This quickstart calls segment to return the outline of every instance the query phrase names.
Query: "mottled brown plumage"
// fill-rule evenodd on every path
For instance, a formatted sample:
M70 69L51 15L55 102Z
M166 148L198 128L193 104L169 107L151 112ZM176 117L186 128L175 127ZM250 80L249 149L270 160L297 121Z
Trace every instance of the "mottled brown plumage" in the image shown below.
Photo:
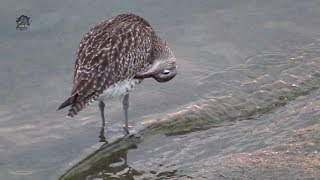
M73 117L92 101L97 99L109 87L125 80L134 78L137 73L147 71L157 59L174 58L173 54L164 42L156 34L148 22L141 17L133 14L121 14L110 18L98 24L89 31L81 41L77 54L71 97L60 106L58 110L71 105L68 115Z

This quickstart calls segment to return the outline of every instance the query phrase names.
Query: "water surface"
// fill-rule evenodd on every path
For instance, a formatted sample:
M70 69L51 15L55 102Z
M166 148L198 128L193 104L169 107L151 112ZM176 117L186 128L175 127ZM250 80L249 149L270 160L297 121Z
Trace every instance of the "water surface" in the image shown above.
M51 1L27 0L22 2L6 0L1 2L0 11L1 31L0 90L0 179L56 179L83 158L92 153L103 144L99 143L100 121L97 105L93 104L82 112L74 119L64 119L65 112L56 112L57 107L67 98L71 90L75 52L82 37L93 25L107 17L126 12L134 12L146 18L162 38L166 40L176 55L179 65L179 75L168 83L160 84L153 80L147 80L130 95L130 123L133 127L132 132L141 132L143 136L142 140L131 139L113 143L117 148L111 151L116 160L110 160L108 154L104 154L103 148L113 148L112 144L103 146L98 157L102 156L107 157L106 165L121 161L111 167L121 167L113 169L97 166L90 158L87 167L95 170L88 172L82 172L88 168L73 170L78 177L119 176L128 172L127 178L155 178L180 176L184 178L209 179L211 174L226 179L244 175L248 178L262 175L276 177L280 176L300 178L289 171L281 171L275 166L272 172L267 168L252 168L258 162L255 158L265 151L269 153L280 152L274 158L278 161L291 162L283 160L288 144L297 144L312 141L315 145L300 150L316 157L312 163L306 161L305 166L294 167L305 177L317 177L319 170L316 165L319 142L314 134L319 133L317 107L317 97L320 79L319 72L319 38L320 4L317 0L297 1L292 0L274 1L241 0L235 1L190 1L101 1ZM121 128L123 116L120 100L107 105L106 115L109 132L106 136L110 142L122 136L117 130ZM15 18L23 14L29 16L33 19L28 31L22 32L15 30ZM302 132L309 128L311 135ZM288 158L294 163L300 160ZM233 166L229 167L228 162L232 162Z

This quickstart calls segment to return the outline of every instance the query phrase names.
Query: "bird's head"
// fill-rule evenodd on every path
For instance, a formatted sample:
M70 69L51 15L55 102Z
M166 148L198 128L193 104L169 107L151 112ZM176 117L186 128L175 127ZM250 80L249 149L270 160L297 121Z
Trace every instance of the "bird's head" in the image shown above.
M166 82L172 79L176 76L177 72L176 67L177 69L176 61L175 57L171 57L167 59L158 59L154 61L150 68L149 68L145 71L140 72L135 75L135 78L148 78L152 77L153 78L157 81L163 83L161 82Z
M158 73L154 74L153 78L157 81L160 82L166 82L172 79L176 76L177 72L177 67L175 58L171 58L170 60L163 60L159 62L160 63L156 65L155 70L156 71L158 71Z

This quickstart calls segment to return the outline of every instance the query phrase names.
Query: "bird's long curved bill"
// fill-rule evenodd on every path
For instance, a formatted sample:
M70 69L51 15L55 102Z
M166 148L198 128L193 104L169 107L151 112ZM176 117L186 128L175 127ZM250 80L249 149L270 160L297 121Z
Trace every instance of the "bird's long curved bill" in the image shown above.
M136 78L150 78L159 73L161 73L157 70L147 70L149 71L139 72L133 77Z

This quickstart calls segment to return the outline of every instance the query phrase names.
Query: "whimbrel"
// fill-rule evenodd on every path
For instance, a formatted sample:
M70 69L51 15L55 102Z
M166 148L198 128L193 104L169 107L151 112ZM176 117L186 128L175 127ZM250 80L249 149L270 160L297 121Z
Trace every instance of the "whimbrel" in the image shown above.
M77 54L74 70L73 86L71 95L65 102L61 104L58 110L70 106L68 116L74 117L80 111L93 101L98 101L100 111L103 125L105 124L104 110L105 106L104 102L115 97L123 97L123 107L125 119L124 133L129 135L128 123L129 92L145 78L153 78L159 82L166 82L172 79L176 74L176 58L165 42L158 37L153 29L147 21L143 18L134 14L122 14L110 18L98 24L89 31L81 41Z

